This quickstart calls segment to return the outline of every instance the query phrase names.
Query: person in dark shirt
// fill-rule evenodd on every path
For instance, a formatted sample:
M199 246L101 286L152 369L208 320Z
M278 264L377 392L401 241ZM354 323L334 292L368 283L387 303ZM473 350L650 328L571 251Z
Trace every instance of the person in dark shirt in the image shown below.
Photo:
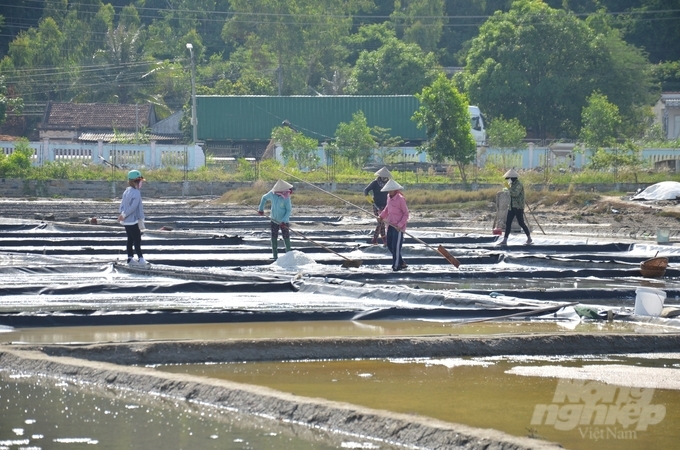
M511 226L514 218L516 218L518 223L526 235L527 239L524 245L532 245L533 241L530 234L530 231L524 220L525 194L523 185L519 179L518 173L514 169L510 169L504 176L509 186L508 190L510 195L510 199L506 222L505 232L503 240L500 242L500 246L507 246L508 240L511 230Z
M370 243L374 245L378 244L378 236L382 237L383 245L386 245L386 235L385 224L379 216L387 204L387 192L380 191L392 177L390 171L385 167L375 172L376 178L364 189L364 193L368 202L372 204L373 212L377 219L377 224ZM369 195L372 191L373 195Z

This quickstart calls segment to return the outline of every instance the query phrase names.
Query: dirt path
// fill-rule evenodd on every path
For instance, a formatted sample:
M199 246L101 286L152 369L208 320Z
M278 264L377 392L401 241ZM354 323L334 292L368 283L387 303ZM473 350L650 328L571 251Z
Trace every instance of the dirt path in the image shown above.
M531 205L531 211L525 210L529 224L535 234L560 235L558 234L649 240L655 241L658 227L670 229L670 239L680 239L680 204L674 201L644 202L626 200L619 197L602 197L597 201L580 208L562 205ZM115 224L118 206L117 201L106 202L98 201L66 199L14 200L4 199L0 204L3 218L10 218L82 223L95 216L100 224ZM430 210L420 205L411 207L411 227L479 232L483 234L491 233L496 215L496 204L490 203L484 206L471 209L445 210ZM144 199L146 217L201 215L206 216L247 216L254 215L253 207L234 204L219 204L216 198L182 198L178 199ZM348 205L343 207L308 206L294 202L293 220L297 217L321 215L335 215L359 220L364 228L367 214ZM343 226L352 226L345 220Z

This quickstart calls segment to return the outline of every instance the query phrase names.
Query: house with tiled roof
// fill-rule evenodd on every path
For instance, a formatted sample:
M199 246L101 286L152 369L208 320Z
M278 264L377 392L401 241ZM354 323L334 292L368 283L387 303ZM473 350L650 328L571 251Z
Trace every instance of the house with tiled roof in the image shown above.
M672 140L680 138L680 92L663 92L653 109L655 118L655 122L661 124L666 138Z
M144 134L145 140L152 141L172 142L181 140L182 136L177 115L171 116L170 125L165 122L165 126L156 127L163 122L157 120L154 106L150 104L121 104L48 102L42 121L38 127L41 141L72 143L79 142L111 142L117 140L133 142L140 134ZM162 132L156 133L154 128L159 128Z

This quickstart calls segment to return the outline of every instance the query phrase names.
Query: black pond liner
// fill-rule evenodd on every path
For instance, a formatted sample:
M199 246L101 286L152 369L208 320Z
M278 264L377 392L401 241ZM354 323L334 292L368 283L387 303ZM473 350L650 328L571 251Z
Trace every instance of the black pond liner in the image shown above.
M297 290L292 282L286 281L260 283L246 282L235 282L185 281L165 284L151 283L147 284L143 283L132 286L116 284L89 284L62 286L14 286L0 287L0 295L67 295L72 296L76 295L101 294L174 294L179 292L184 293L225 293L246 292L259 293L292 292Z
M0 295L25 296L76 296L94 294L126 295L131 294L253 293L263 295L297 291L298 287L290 275L254 274L239 269L272 264L261 255L270 254L267 217L174 216L166 215L147 220L147 226L167 223L176 229L200 230L205 234L178 232L146 233L143 238L144 256L153 263L146 269L114 263L115 270L132 272L141 277L132 284L105 282L101 283L49 284L40 282L40 274L83 273L106 270L106 262L74 263L72 256L118 260L124 258L125 232L119 229L69 224L59 231L58 225L37 224L0 225L0 252L8 252L19 261L24 261L23 266L0 266L0 274L11 277L12 273L35 274L35 282L21 286L10 283L0 287ZM410 268L396 273L390 269L391 259L386 249L373 247L366 243L373 227L357 231L343 230L339 217L308 216L295 218L294 223L315 225L317 229L301 230L306 236L351 259L360 260L367 270L341 268L343 259L293 237L293 249L308 254L321 255L312 276L352 281L367 285L415 284L419 282L468 280L467 285L474 285L474 280L528 280L540 286L540 280L585 279L643 281L638 265L647 258L634 255L635 244L558 242L528 246L516 245L499 248L497 236L419 234L419 239L435 247L441 244L462 262L458 270L439 254L419 246L410 238L405 239L404 256ZM407 306L360 311L351 306L346 310L278 310L209 309L153 309L119 310L113 304L110 309L53 310L49 305L43 305L44 311L11 311L0 314L0 324L17 327L202 323L265 321L337 320L458 320L492 318L517 313L532 315L536 306L450 308L444 307L426 308L413 302ZM591 301L595 304L629 304L635 297L635 289L505 289L500 281L494 292L519 299L542 301ZM680 251L669 246L662 251L671 263L680 261ZM666 281L680 278L680 270L668 267L664 277ZM468 289L455 292L488 296L490 291ZM238 269L217 274L208 272L205 267ZM668 300L677 299L680 294L677 289L666 289ZM170 281L155 281L154 276L172 277ZM226 228L235 235L214 232ZM366 255L349 254L361 249ZM213 230L213 237L206 234L204 229Z
M319 311L262 311L240 310L190 310L168 309L126 310L99 310L91 309L26 312L8 312L0 313L0 325L16 328L90 326L153 325L263 322L319 321L384 320L444 320L448 321L493 319L514 315L520 315L524 318L544 315L559 310L563 306L555 306L551 308L506 307L481 309L465 308L400 308L396 307L365 310Z
M581 301L590 300L597 301L598 304L609 304L616 303L631 306L632 302L636 297L636 292L635 288L627 289L620 288L616 289L608 288L589 288L587 289L548 289L544 290L530 289L515 289L511 290L495 289L493 292L501 295L523 299L527 299L545 301L569 301L574 300ZM671 289L663 288L662 290L667 294L666 303L672 300L680 301L680 289ZM489 290L462 289L457 292L482 295L489 295Z

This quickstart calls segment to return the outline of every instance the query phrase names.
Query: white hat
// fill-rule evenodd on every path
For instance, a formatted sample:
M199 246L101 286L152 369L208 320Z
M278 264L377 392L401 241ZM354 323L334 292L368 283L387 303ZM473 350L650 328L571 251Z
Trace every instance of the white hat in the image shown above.
M381 192L386 192L398 190L402 190L404 186L402 186L394 180L390 179L381 190Z
M271 191L276 192L283 192L293 188L293 187L294 186L287 182L280 179L275 183L275 184L271 190Z
M375 175L379 177L386 178L392 178L392 174L390 172L386 167L382 167L382 168L375 172Z
M519 176L515 169L510 169L509 172L508 170L504 176L505 179L512 178L519 178Z

